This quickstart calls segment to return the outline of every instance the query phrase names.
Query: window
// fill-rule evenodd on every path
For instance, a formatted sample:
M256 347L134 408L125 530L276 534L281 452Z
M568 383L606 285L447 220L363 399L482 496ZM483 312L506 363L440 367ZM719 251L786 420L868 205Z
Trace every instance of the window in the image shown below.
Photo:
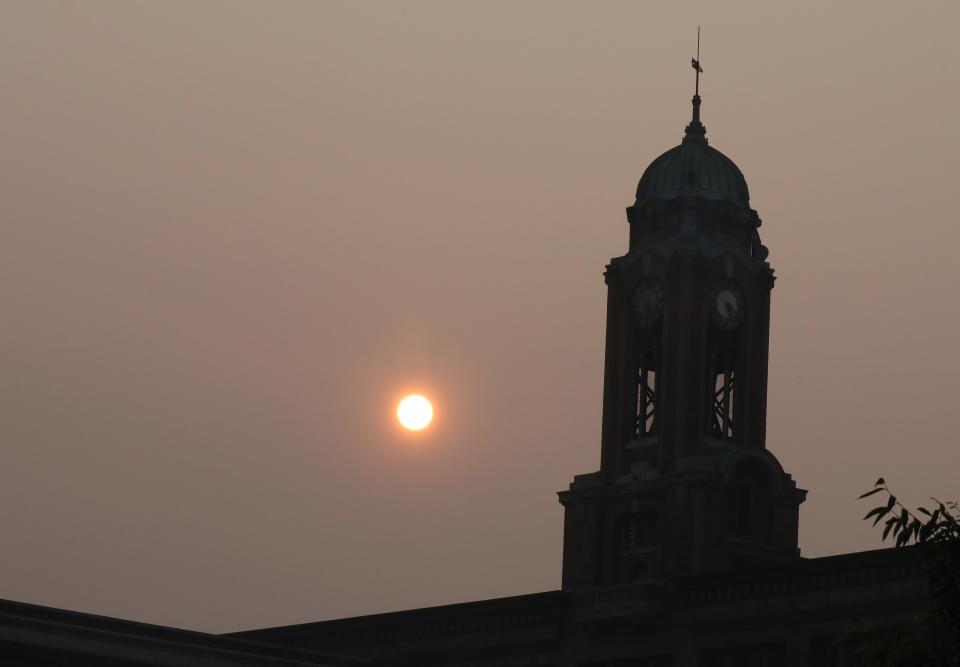
M656 372L648 365L641 365L638 372L637 389L637 406L635 428L635 435L639 438L649 437L656 433L657 417Z
M730 335L714 340L709 355L709 369L707 378L708 392L708 401L706 434L711 437L724 440L733 440L736 433L734 418L735 407L736 353L736 338Z
M769 471L764 463L755 459L747 459L738 463L732 474L730 491L732 532L741 537L763 541L767 541L771 538L773 511L772 507L773 496Z
M643 511L639 513L621 516L619 522L617 540L618 551L624 552L656 548L658 541L658 532L659 527L658 514L654 511Z
M644 438L652 436L657 430L657 374L659 363L661 334L664 305L664 290L659 280L653 276L648 276L640 280L633 292L631 303L632 315L632 336L634 340L633 359L634 378L633 378L636 403L633 422L631 428L633 437Z

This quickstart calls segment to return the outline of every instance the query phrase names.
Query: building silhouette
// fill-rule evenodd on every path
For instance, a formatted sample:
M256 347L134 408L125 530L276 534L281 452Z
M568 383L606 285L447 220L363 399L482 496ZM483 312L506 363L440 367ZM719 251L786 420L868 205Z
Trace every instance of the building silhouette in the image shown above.
M604 275L608 289L600 470L579 475L558 496L564 512L563 573L559 591L213 636L13 603L0 604L0 651L26 664L183 665L331 665L368 664L406 666L776 667L848 665L862 633L926 612L931 602L916 549L889 549L804 560L798 548L798 511L806 495L765 446L770 304L774 275L743 174L729 158L709 145L700 116L701 96L694 94L692 115L681 144L653 160L640 179L634 204L628 208L629 242L626 254L611 260Z

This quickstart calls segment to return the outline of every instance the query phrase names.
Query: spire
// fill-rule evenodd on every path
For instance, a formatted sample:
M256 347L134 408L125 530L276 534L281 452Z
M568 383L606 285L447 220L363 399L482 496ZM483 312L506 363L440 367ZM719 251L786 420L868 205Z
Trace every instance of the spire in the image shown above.
M700 119L700 111L701 99L699 95L699 77L703 70L700 64L700 28L698 25L697 50L697 56L691 59L691 65L695 71L695 93L692 99L692 121L687 125L685 133L684 143L698 141L706 143L705 128Z

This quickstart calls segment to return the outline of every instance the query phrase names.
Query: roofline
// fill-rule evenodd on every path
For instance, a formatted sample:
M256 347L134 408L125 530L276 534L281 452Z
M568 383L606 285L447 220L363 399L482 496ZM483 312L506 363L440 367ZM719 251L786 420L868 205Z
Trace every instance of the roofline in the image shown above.
M285 632L298 633L303 630L324 628L331 629L339 625L344 626L388 622L395 619L403 618L407 620L424 620L432 616L448 618L459 613L486 613L495 611L501 607L525 607L552 606L557 602L571 597L571 593L560 590L542 592L425 607L340 618L232 632L224 636L239 637L271 632Z
M265 657L278 667L310 665L346 666L363 664L367 661L274 644L265 644L246 639L182 629L9 600L0 599L0 641L47 649L63 649L86 655L120 657L138 660L143 664L169 664L164 656L189 654L232 665L261 664Z

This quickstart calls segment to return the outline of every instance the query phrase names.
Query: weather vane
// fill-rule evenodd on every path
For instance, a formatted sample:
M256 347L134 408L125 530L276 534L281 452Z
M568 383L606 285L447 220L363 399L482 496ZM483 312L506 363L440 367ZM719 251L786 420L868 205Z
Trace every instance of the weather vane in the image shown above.
M699 61L700 55L700 26L698 26L697 47L697 53L696 58L692 58L691 63L696 72L695 95L699 96L699 76L703 71Z

